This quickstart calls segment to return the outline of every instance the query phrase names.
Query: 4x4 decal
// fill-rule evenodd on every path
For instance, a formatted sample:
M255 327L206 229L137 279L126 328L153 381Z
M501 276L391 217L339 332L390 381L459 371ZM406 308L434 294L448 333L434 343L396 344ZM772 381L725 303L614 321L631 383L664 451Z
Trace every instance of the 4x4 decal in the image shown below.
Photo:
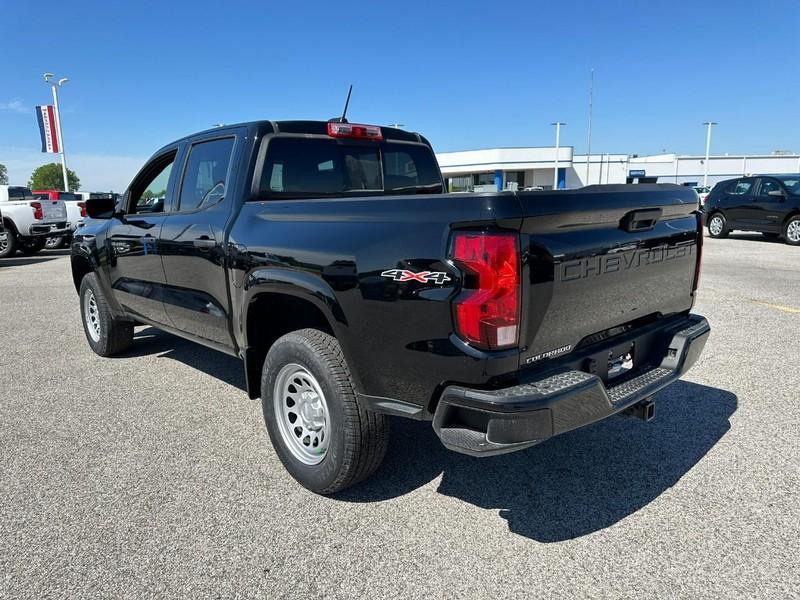
M415 281L423 283L432 282L441 285L452 279L444 272L433 272L427 271L417 272L401 269L392 269L381 272L381 276L386 277L398 282L404 282Z

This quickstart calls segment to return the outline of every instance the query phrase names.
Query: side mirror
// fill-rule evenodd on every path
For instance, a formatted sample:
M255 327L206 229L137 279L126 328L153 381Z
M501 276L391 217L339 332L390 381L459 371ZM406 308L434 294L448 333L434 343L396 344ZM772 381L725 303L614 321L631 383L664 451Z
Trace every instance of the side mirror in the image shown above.
M768 192L769 197L770 196L783 198L785 197L785 193L781 190L777 189L779 190L772 190Z
M91 198L86 201L86 211L89 217L93 219L110 219L114 216L116 203L114 198Z

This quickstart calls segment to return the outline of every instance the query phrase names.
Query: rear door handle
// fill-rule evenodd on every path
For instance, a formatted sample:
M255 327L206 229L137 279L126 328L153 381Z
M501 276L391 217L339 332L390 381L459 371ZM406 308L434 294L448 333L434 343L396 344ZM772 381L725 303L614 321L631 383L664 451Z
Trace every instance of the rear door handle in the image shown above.
M216 241L205 235L200 237L193 240L193 244L196 248L203 249L207 249L212 248L216 245Z

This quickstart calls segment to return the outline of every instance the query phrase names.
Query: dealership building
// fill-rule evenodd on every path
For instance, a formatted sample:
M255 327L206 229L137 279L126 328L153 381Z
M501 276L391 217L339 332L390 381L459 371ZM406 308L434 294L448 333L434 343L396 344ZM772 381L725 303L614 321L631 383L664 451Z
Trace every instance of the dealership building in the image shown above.
M706 168L705 156L666 154L643 156L624 154L605 154L577 155L571 146L558 147L497 148L477 150L437 153L437 159L451 191L475 191L514 190L529 187L548 189L570 189L592 184L637 183L674 183L688 185L702 185ZM721 180L752 174L800 173L800 154L781 151L766 155L712 155L708 162L708 182L710 186Z

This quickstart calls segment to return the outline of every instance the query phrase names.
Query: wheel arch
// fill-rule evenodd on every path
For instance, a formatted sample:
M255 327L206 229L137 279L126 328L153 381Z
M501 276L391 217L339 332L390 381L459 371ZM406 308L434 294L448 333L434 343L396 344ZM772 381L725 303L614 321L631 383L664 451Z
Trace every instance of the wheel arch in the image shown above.
M797 216L800 216L800 206L795 207L789 211L782 221L782 226L785 227L790 219Z
M15 236L18 236L18 230L13 220L10 217L4 216L2 218L5 229L12 231Z
M356 382L358 382L357 374L353 372L347 345L347 334L348 322L333 290L321 279L305 272L287 272L283 270L263 269L250 274L243 299L240 323L242 338L242 353L245 365L248 396L257 399L261 394L260 385L262 364L269 349L278 338L291 331L306 328L319 329L337 338Z
M79 255L71 255L71 268L73 281L76 292L80 291L81 282L83 278L94 270L92 267L91 263L87 257Z

